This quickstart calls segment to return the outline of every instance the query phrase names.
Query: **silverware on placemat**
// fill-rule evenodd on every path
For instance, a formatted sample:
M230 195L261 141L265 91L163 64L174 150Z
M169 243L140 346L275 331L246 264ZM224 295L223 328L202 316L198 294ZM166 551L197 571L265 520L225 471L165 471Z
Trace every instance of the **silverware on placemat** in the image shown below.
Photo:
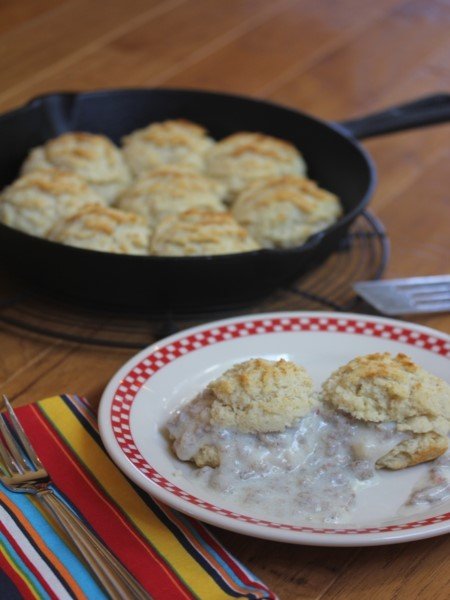
M149 600L151 597L103 543L83 522L52 490L50 477L38 457L17 418L6 396L2 396L7 411L0 414L0 453L2 464L0 480L9 491L35 495L40 501L43 507L58 523L77 548L87 566L110 597L114 600L122 600L126 598Z
M393 315L429 313L450 311L450 275L418 277L386 280L357 282L353 286L357 294L378 310L381 314Z

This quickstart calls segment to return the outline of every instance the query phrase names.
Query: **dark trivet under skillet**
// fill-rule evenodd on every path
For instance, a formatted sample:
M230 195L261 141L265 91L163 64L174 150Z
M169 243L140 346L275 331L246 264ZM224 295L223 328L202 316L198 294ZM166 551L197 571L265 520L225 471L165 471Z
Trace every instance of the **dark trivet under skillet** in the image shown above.
M349 233L341 242L339 249L317 268L301 277L293 284L279 289L265 300L247 307L235 306L226 311L213 311L196 315L163 313L147 315L82 307L30 291L9 279L6 274L0 274L0 321L9 326L51 338L86 344L124 348L141 348L182 329L209 321L241 314L293 310L314 310L359 311L363 305L352 290L352 284L357 281L381 278L389 255L389 244L383 227L379 220L367 212L363 212L350 229Z

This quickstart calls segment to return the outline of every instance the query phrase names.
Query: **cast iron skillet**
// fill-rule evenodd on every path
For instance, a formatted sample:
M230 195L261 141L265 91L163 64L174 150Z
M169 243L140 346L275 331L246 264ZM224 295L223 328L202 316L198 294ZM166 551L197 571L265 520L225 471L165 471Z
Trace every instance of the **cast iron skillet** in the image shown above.
M303 246L282 250L263 250L246 253L209 257L156 257L116 255L79 249L50 242L0 225L0 260L15 274L53 294L62 294L78 301L135 310L155 311L163 309L178 311L202 311L249 304L316 265L334 250L352 222L368 203L375 185L375 170L370 158L357 139L450 120L450 95L436 95L365 117L340 123L327 123L300 112L263 101L211 92L166 89L135 89L45 95L33 100L25 106L0 117L0 188L13 180L30 149L63 132L78 130L105 134L118 143L123 135L150 122L183 117L203 124L217 140L236 131L259 131L291 141L305 155L309 176L342 198L345 215L330 228L313 236Z

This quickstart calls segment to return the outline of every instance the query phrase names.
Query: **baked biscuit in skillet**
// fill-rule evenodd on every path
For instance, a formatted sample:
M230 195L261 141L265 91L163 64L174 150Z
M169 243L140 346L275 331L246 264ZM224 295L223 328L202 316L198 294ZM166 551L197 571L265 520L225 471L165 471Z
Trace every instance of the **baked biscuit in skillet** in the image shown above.
M225 184L228 191L228 198L230 202L250 184L269 178L289 174L302 175L306 174L306 166L301 154L291 143L262 133L244 132L239 132L222 139L209 152L207 158L207 173Z
M33 171L21 176L3 190L0 196L0 221L11 227L39 237L45 237L53 226L62 218L70 217L86 205L93 204L106 204L104 198L94 191L85 181L75 174L66 172L51 168L42 170Z
M22 166L22 173L53 167L77 174L89 184L91 188L103 197L109 205L114 201L121 191L131 183L131 175L120 151L107 137L84 132L73 132L61 135L32 150Z
M218 212L223 212L225 207L221 200L223 193L223 185L187 167L168 165L156 169L140 176L133 185L126 189L117 201L116 206L120 209L138 214L144 217L152 228L162 220L165 216L178 214L193 208Z
M214 212L192 209L181 214L165 217L156 228L153 234L150 248L151 254L162 256L196 256L217 255L244 252L259 249L258 245L245 229L241 227L229 213Z
M69 218L59 221L47 236L53 241L80 248L121 254L144 255L148 254L150 233L146 222L141 216L129 213L113 208L101 206L88 206Z
M164 165L177 165L186 166L198 171L203 171L205 164L205 154L214 145L214 140L209 137L205 128L197 124L184 119L178 119L153 123L146 127L133 132L122 139L124 156L133 173L137 175Z
M237 221L249 231L253 238L266 248L287 248L301 245L313 234L324 229L336 221L343 212L338 198L333 194L318 187L315 182L297 175L284 175L267 179L253 184L240 193L232 206L232 212Z

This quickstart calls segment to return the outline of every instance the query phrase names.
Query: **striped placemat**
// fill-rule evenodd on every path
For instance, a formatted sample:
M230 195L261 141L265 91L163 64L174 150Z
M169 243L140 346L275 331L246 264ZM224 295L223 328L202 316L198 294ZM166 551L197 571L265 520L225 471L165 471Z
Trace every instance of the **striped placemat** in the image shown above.
M156 600L198 599L211 600L226 598L276 599L276 595L223 547L204 525L157 502L126 478L105 453L98 431L95 415L85 400L76 396L63 395L18 409L17 413L39 456L52 476L56 492L80 514ZM83 565L47 521L36 500L24 494L10 493L0 485L1 518L0 595L2 600L20 598L73 598L100 599L106 597Z

